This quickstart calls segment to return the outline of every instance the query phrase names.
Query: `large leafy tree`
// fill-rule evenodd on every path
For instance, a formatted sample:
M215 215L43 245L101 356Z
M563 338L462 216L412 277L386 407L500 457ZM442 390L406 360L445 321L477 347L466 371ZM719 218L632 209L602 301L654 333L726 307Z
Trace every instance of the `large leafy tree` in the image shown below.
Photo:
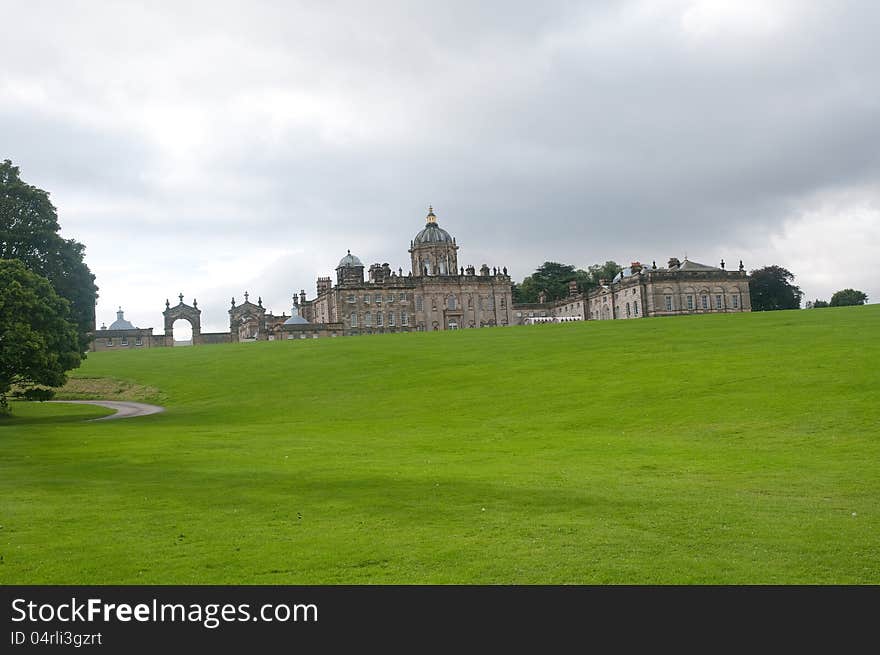
M844 306L863 305L867 300L867 295L861 291L848 288L834 293L830 301L830 306Z
M77 329L69 319L69 302L57 294L47 279L28 270L19 260L0 260L0 414L8 411L7 397L13 386L23 393L37 385L53 387L63 385L66 380L65 372L80 365L81 357Z
M587 271L575 268L575 266L556 262L545 262L531 275L526 277L520 284L514 285L513 292L514 302L523 303L534 303L539 301L540 295L544 291L547 301L553 301L566 297L569 292L569 283L574 280L577 284L579 291L585 291L598 284L598 280L606 277L610 280L621 268L615 263L610 261L602 265L591 266Z
M61 238L56 209L50 201L48 192L21 181L18 167L12 165L12 161L6 160L0 166L0 259L12 259L20 261L30 270L48 279L58 294L69 301L69 315L77 328L80 352L84 354L88 347L88 333L94 329L94 311L97 292L94 276L84 262L84 246L74 240Z
M799 287L793 284L795 276L788 270L779 266L773 265L751 271L749 283L752 311L760 311L794 309L798 309L803 295Z
M589 274L592 281L597 286L602 279L607 280L609 283L623 268L613 260L609 260L602 264L596 264L588 267Z

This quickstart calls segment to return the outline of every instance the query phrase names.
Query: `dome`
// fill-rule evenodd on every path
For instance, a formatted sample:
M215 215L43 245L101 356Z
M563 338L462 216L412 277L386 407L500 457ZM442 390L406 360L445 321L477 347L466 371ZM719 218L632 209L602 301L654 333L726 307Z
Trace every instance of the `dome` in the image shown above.
M347 255L342 258L339 263L337 268L342 267L363 267L362 262L348 250Z
M297 303L297 299L294 294L293 300L293 304L291 310L291 317L284 321L283 325L295 325L308 324L309 322L300 315L299 307ZM354 258L355 260L358 258Z
M452 243L453 239L448 232L438 226L436 222L436 218L431 207L429 207L429 212L427 216L427 225L417 234L413 240L414 245L438 243Z
M291 311L291 317L287 319L284 323L284 325L291 325L308 324L308 321L299 315L299 310L298 306L294 304Z
M110 330L133 330L137 329L132 323L124 319L123 314L121 306L117 312L117 320L112 323L109 327Z

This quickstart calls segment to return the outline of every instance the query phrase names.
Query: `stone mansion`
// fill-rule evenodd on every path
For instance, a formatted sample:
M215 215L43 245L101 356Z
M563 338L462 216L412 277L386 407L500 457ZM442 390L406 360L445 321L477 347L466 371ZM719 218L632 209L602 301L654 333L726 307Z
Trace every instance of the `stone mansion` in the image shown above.
M610 281L601 280L599 286L582 294L573 282L568 297L554 302L513 305L512 283L506 267L459 265L457 240L439 225L431 207L424 226L409 243L411 271L393 271L387 263L374 263L367 267L349 251L337 264L335 285L330 277L317 277L315 298L308 300L304 289L294 296L290 315L275 316L264 309L261 297L254 304L246 292L242 303L230 300L228 333L201 333L201 312L195 300L187 305L180 294L177 306L166 300L163 335L153 335L153 328L137 328L124 319L121 307L114 323L95 332L90 349L97 350L174 346L173 324L182 318L192 325L192 344L331 337L400 332L450 330L578 320L608 320L684 314L751 311L747 276L741 263L737 272L693 262L670 259L667 268L644 267L636 261Z

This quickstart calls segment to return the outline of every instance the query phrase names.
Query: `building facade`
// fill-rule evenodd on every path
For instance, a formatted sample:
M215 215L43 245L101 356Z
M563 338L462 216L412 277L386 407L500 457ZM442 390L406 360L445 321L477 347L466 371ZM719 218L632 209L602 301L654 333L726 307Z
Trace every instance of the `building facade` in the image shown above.
M300 311L303 317L311 324L338 326L344 336L396 332L452 330L510 325L513 316L511 280L505 268L490 268L484 263L478 271L474 266L459 266L457 240L438 225L433 209L429 208L425 226L413 238L408 249L411 269L405 276L401 268L394 272L387 263L375 263L366 268L359 258L349 252L342 258L336 268L336 285L327 277L317 278L316 297L307 301L301 291Z
M707 313L730 313L751 311L748 278L741 261L738 271L727 271L723 260L719 268L687 260L682 261L671 257L666 268L658 268L654 262L649 269L636 261L619 273L612 281L600 280L599 285L586 292L579 292L575 281L570 284L568 297L552 302L514 306L514 319L516 324L524 324L573 320L611 320Z
M316 297L308 301L304 290L293 297L291 315L276 316L265 310L261 297L253 304L247 291L240 305L232 297L229 311L229 333L205 333L201 332L201 312L194 298L192 305L184 303L182 294L174 307L167 299L164 314L165 335L152 335L152 327L141 331L133 326L97 331L92 340L91 350L104 350L116 347L124 337L126 347L152 347L190 344L174 339L173 324L184 319L192 326L192 345L219 343L286 340L400 332L449 330L511 325L512 321L512 286L506 267L459 266L457 240L438 225L433 209L429 208L424 227L411 240L408 252L411 268L405 275L402 267L393 272L388 263L374 263L367 269L358 257L348 252L336 266L336 284L329 276L317 278Z

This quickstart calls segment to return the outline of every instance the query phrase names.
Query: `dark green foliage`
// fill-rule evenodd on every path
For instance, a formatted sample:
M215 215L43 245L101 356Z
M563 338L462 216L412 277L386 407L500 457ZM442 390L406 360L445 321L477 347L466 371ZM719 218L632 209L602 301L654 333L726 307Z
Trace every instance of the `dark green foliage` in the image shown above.
M793 285L794 274L782 267L774 265L751 271L749 285L752 309L754 311L762 311L792 309L798 309L803 295L799 287Z
M622 270L622 267L612 260L610 260L601 265L597 264L593 265L588 268L589 274L594 283L597 284L603 279L609 282Z
M0 260L0 413L7 410L6 396L14 384L22 393L35 385L60 386L66 381L66 371L79 366L81 358L76 328L69 320L69 302L57 294L48 280L28 270L19 260Z
M21 390L14 393L13 396L15 399L19 399L27 401L38 401L42 402L51 400L55 397L55 392L53 389L40 387L34 387Z
M556 301L569 295L569 283L573 280L577 282L578 290L582 292L598 284L599 280L605 278L610 280L622 269L614 261L608 261L604 264L590 266L588 270L577 269L572 265L555 262L545 262L531 275L526 277L522 283L513 285L513 300L517 303L538 303L543 291L547 302Z
M88 332L94 329L94 312L97 290L92 273L84 262L84 246L76 241L62 238L55 208L50 201L48 192L21 181L18 168L7 159L0 166L0 259L12 259L20 261L30 270L48 279L58 294L70 302L70 318L77 326L80 353L85 353L88 347Z
M830 306L834 307L839 306L846 306L863 305L867 300L867 295L861 291L848 288L834 293L830 302Z
M829 306L829 305L828 301L820 300L816 299L812 304L812 308L824 308Z

